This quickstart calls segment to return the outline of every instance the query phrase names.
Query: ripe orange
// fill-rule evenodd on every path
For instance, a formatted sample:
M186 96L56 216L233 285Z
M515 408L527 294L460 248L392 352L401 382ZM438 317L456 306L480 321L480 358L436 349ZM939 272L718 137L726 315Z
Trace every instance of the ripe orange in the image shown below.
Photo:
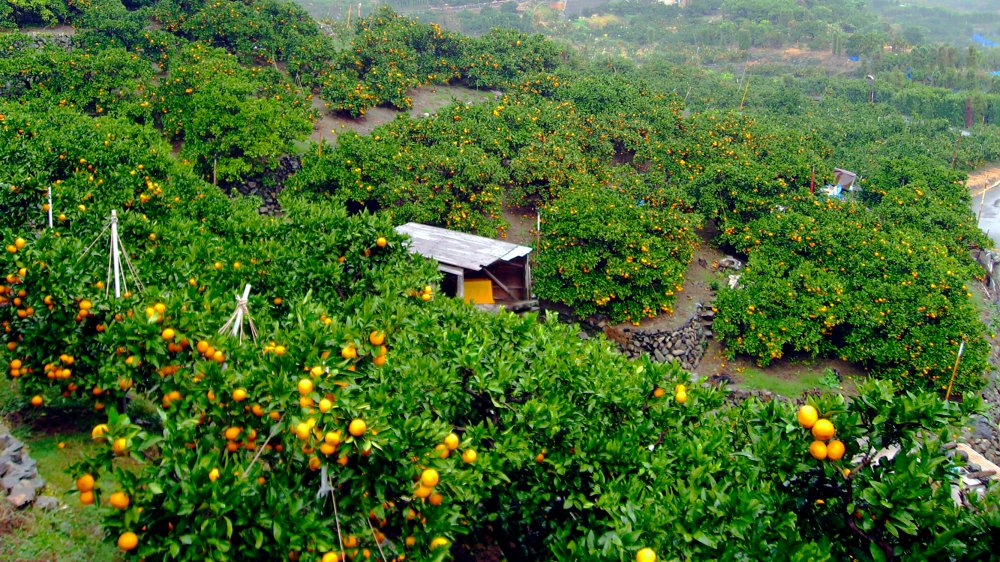
M324 439L325 443L336 446L340 444L342 440L342 435L340 430L333 431L325 433Z
M349 432L352 436L357 437L361 437L365 433L367 429L367 425L365 421L359 418L354 418L356 419L352 420L349 426Z
M224 434L226 439L230 441L234 441L238 439L239 436L242 432L242 428L233 426L226 429Z
M310 434L311 428L308 423L303 422L299 422L294 429L296 436L301 440L308 440Z
M38 395L31 397L31 402L32 406L37 406L35 407L41 406L44 402L44 400L42 396Z
M833 440L827 444L827 457L829 460L836 461L840 460L843 456L846 449L844 443L839 440Z
M637 552L636 561L639 562L655 562L657 558L653 550L649 548L643 548Z
M325 372L324 366L320 366L318 365L313 367L310 371L310 374L314 377L318 377L322 376Z
M332 402L326 398L322 398L319 403L319 409L321 413L326 413L332 409Z
M677 393L676 392L675 399L678 403L683 404L687 401L688 397L687 398L687 393L682 391Z
M385 339L385 334L382 332L376 330L371 332L369 339L370 343L375 346L380 346L384 343Z
M197 343L196 348L199 353L205 354L208 349L210 345L206 340L201 340Z
M17 249L23 249L26 245L26 240L20 237L19 237L15 239L15 244L14 244ZM384 240L384 238L380 238L380 240Z
M210 481L215 482L220 476L220 472L217 468L213 468L209 473L209 477Z
M344 538L344 547L349 548L353 548L358 545L358 541L357 537L353 535L350 535Z
M682 392L686 392L687 390L686 386L683 384L677 384L675 387L675 394L681 393Z
M377 246L381 248L384 248L387 244L387 239L383 237L379 237L376 242Z
M357 352L353 345L349 345L342 348L341 354L344 359L353 359L357 357Z
M128 447L128 441L124 438L119 438L114 441L112 445L112 450L116 455L121 456L127 453Z
M466 464L470 464L474 463L477 459L477 452L473 449L468 449L462 453L462 459Z
M78 491L83 492L88 492L93 490L95 483L95 478L90 474L88 473L83 475L76 480L76 484Z
M321 562L340 562L340 558L337 552L328 552L323 555Z
M439 481L439 475L438 471L432 468L428 468L423 471L421 477L421 481L422 485L431 488L435 487Z
M429 497L429 503L434 506L440 506L443 501L443 495L439 493L432 493Z
M828 419L818 419L812 428L812 435L818 440L824 441L833 437L835 433L835 426Z
M440 547L445 547L449 545L449 541L442 537L436 537L431 540L430 547L433 550Z
M539 453L535 458L535 462L540 463L544 462L545 458L544 454L543 453Z
M823 441L817 440L811 443L809 447L809 452L815 459L819 460L823 460L827 458L828 454L827 445Z
M86 491L80 493L80 502L84 505L92 505L95 501L95 496L93 491Z
M807 429L813 428L819 418L816 408L810 405L803 405L798 411L797 418L800 425Z
M425 486L421 484L417 488L414 493L414 496L420 498L425 498L429 497L432 492L432 488Z
M135 549L138 544L138 538L136 534L132 532L126 532L121 534L117 542L119 550L128 551Z
M373 364L377 366L382 366L386 364L387 360L387 356L385 355L379 355L373 358Z
M455 433L451 433L445 438L444 443L448 449L452 451L458 448L460 441L459 437Z
M663 388L657 387L656 387L653 392L653 396L656 398L661 398L665 395L665 391Z
M96 441L100 441L104 440L104 435L110 428L105 424L100 424L95 426L92 430L91 435L92 439Z
M411 548L416 544L416 540L414 536L410 535L405 538L405 544L406 548Z
M84 299L79 304L79 309L81 310L85 310L89 311L92 307L92 302L88 300Z
M307 378L302 378L298 383L297 387L300 394L303 395L307 395L312 392L314 386L312 380Z
M126 509L130 503L130 499L128 495L121 491L117 491L110 496L109 501L110 505L118 509Z
M232 393L232 397L234 401L239 403L243 401L247 398L247 394L246 390L242 388L237 388Z
M171 328L166 328L161 332L162 339L168 341L173 340L176 334L175 330Z

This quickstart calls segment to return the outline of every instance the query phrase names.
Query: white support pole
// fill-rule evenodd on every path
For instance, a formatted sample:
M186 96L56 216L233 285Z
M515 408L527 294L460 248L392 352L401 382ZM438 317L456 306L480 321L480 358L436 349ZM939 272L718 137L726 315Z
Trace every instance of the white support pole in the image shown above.
M237 296L238 305L236 311L235 321L232 327L231 335L235 337L242 331L243 313L246 308L246 304L251 290L251 284L246 284L242 298Z
M121 281L122 275L120 259L117 219L116 210L111 210L111 245L112 257L113 279L115 294L115 298L121 298Z
M53 186L49 185L48 190L48 225L49 229L53 229L53 220L52 197L52 187Z

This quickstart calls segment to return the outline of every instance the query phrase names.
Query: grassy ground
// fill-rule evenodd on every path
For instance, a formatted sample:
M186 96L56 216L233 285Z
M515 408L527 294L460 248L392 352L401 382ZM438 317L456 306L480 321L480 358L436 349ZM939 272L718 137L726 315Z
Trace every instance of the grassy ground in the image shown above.
M794 398L800 397L806 391L815 389L840 391L850 393L853 389L853 382L849 376L843 382L839 381L831 369L810 365L803 364L794 376L784 376L778 373L751 368L744 369L739 375L741 379L739 386L744 388L753 389L767 390L783 396Z
M68 471L68 467L94 448L89 436L89 429L93 424L91 417L77 412L45 415L28 414L16 410L15 389L8 381L0 384L0 414L6 414L6 422L16 437L25 442L32 458L37 461L41 475L46 479L47 486L42 493L57 498L61 507L50 512L34 508L17 511L4 499L0 499L0 561L62 561L99 562L117 560L117 550L110 544L103 541L103 533L98 523L97 508L80 504L75 493L75 481Z

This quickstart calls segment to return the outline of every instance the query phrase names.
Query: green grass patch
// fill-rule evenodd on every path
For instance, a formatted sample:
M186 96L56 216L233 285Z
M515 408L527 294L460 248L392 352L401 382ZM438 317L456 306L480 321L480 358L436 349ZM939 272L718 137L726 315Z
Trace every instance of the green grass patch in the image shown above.
M844 390L849 386L853 388L853 384L840 383L830 369L821 370L804 365L802 370L791 376L775 374L752 368L748 368L740 374L742 380L738 386L749 389L767 390L776 394L792 398L800 397L807 391L815 389L830 390Z
M69 473L69 467L93 451L96 445L89 439L95 416L70 410L57 413L23 410L19 412L7 412L12 433L25 443L47 485L40 493L55 497L60 503L60 508L49 512L34 508L16 511L5 500L0 500L0 560L67 560L110 561L119 559L117 550L112 544L104 542L96 507L79 504L74 475ZM111 486L110 481L102 481L98 485Z

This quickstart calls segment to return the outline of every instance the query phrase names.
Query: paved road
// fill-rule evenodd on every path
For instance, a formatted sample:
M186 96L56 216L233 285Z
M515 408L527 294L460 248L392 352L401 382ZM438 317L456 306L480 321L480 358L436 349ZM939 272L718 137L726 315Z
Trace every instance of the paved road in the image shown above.
M979 214L981 203L982 207L979 223L980 228L989 235L994 244L994 248L1000 248L1000 184L995 184L991 183L991 188L988 187L985 194L985 198L983 198L984 187L974 187L972 190L972 206L973 212Z

